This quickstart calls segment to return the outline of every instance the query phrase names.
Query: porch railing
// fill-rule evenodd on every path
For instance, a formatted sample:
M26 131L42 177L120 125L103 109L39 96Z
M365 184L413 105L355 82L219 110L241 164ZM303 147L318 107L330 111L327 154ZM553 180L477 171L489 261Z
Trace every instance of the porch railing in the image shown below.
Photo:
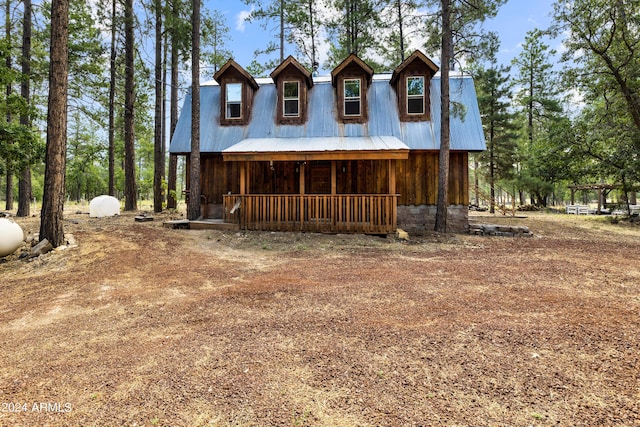
M376 194L358 195L350 194L328 195L243 195L232 194L224 196L224 209L226 222L239 224L241 229L253 230L364 233L380 234L394 232L397 227L397 195Z

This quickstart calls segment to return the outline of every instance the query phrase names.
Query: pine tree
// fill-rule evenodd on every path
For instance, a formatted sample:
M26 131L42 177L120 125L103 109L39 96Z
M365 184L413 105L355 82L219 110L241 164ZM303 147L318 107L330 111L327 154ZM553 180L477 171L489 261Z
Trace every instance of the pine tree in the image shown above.
M135 120L134 122L135 88L134 53L134 25L133 0L125 0L124 14L125 28L125 107L124 115L125 173L125 210L129 211L137 209L137 191L135 169Z
M517 145L517 126L515 122L515 114L510 111L510 102L512 95L509 71L510 67L498 65L496 55L499 49L499 43L496 35L492 34L489 38L489 60L488 68L480 67L475 73L475 79L478 96L478 101L487 143L487 151L477 156L478 160L486 165L490 192L490 212L495 213L496 181L513 179Z
M22 66L21 95L27 107L31 104L30 88L31 74L31 59L32 11L31 0L23 0L23 25L22 48L22 56L21 60ZM34 159L27 158L19 180L19 196L18 209L16 215L19 217L28 217L31 213L32 184L31 177L31 163ZM31 129L31 114L25 111L20 117L20 125L27 129Z
M201 202L200 173L200 85L199 81L200 77L200 69L199 65L200 57L200 0L192 0L192 96L191 139L189 200L187 208L187 218L190 220L195 220L201 217Z
M460 0L440 0L440 14L442 29L440 34L441 68L441 136L439 154L438 194L435 227L435 232L447 232L448 189L449 179L450 117L449 74L450 66L455 62L456 54L463 55L472 46L480 43L478 35L474 30L478 22L496 14L498 8L506 0L482 0L472 3ZM431 37L431 46L434 46L434 37Z
M62 245L64 241L63 217L65 185L66 145L67 115L69 19L69 0L52 0L51 11L51 34L50 57L49 92L47 124L47 136L43 203L41 213L40 240L47 239L55 247Z

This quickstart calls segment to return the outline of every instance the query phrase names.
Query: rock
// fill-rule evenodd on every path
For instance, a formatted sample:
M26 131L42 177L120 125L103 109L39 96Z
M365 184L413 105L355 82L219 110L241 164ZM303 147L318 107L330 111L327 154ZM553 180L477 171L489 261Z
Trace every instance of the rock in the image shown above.
M406 231L399 228L395 231L397 231L397 235L399 239L405 240L409 240L409 235Z
M65 239L68 247L76 247L77 245L77 243L73 234L65 234Z
M33 258L49 252L53 249L53 246L46 238L41 241L35 246L31 249L30 258Z

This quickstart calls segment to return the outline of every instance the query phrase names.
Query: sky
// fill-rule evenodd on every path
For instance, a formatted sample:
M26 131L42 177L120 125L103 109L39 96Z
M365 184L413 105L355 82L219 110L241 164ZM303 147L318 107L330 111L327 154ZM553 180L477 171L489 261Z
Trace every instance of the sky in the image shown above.
M501 7L497 16L485 23L485 29L498 32L501 42L501 51L498 58L501 63L507 65L518 55L527 32L536 28L544 29L548 27L551 21L550 15L552 11L553 0L508 0L506 4ZM215 0L204 0L203 5L208 8L217 8L226 18L230 33L231 40L229 44L234 55L234 59L243 67L249 66L253 59L253 52L257 49L264 48L269 40L276 38L275 29L271 32L263 29L259 23L247 23L244 18L250 13L250 7L241 0L229 0L222 2ZM285 57L291 54L295 56L294 49L285 52ZM320 74L328 74L328 70L321 70ZM432 58L434 62L439 63L439 58ZM554 48L560 51L559 47L549 43Z

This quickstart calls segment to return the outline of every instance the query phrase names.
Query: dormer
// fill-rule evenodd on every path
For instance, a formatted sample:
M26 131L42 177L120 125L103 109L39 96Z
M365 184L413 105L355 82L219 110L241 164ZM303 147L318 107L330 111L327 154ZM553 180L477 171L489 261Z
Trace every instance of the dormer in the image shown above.
M214 78L220 85L220 125L244 125L248 124L250 118L251 108L254 96L259 87L255 79L231 58L219 71L215 73Z
M400 120L405 122L414 121L427 121L431 119L430 108L430 93L429 91L431 79L439 69L431 60L418 50L417 50L398 66L394 71L391 78L390 83L396 90Z
M365 123L368 117L367 104L367 92L372 80L374 70L354 54L350 54L346 59L331 72L332 84L336 90L337 96L337 111L338 119L344 123Z
M313 81L311 73L300 64L290 55L286 60L281 63L270 75L276 85L277 97L276 122L282 124L304 124L307 118L307 107L308 93L313 85Z

